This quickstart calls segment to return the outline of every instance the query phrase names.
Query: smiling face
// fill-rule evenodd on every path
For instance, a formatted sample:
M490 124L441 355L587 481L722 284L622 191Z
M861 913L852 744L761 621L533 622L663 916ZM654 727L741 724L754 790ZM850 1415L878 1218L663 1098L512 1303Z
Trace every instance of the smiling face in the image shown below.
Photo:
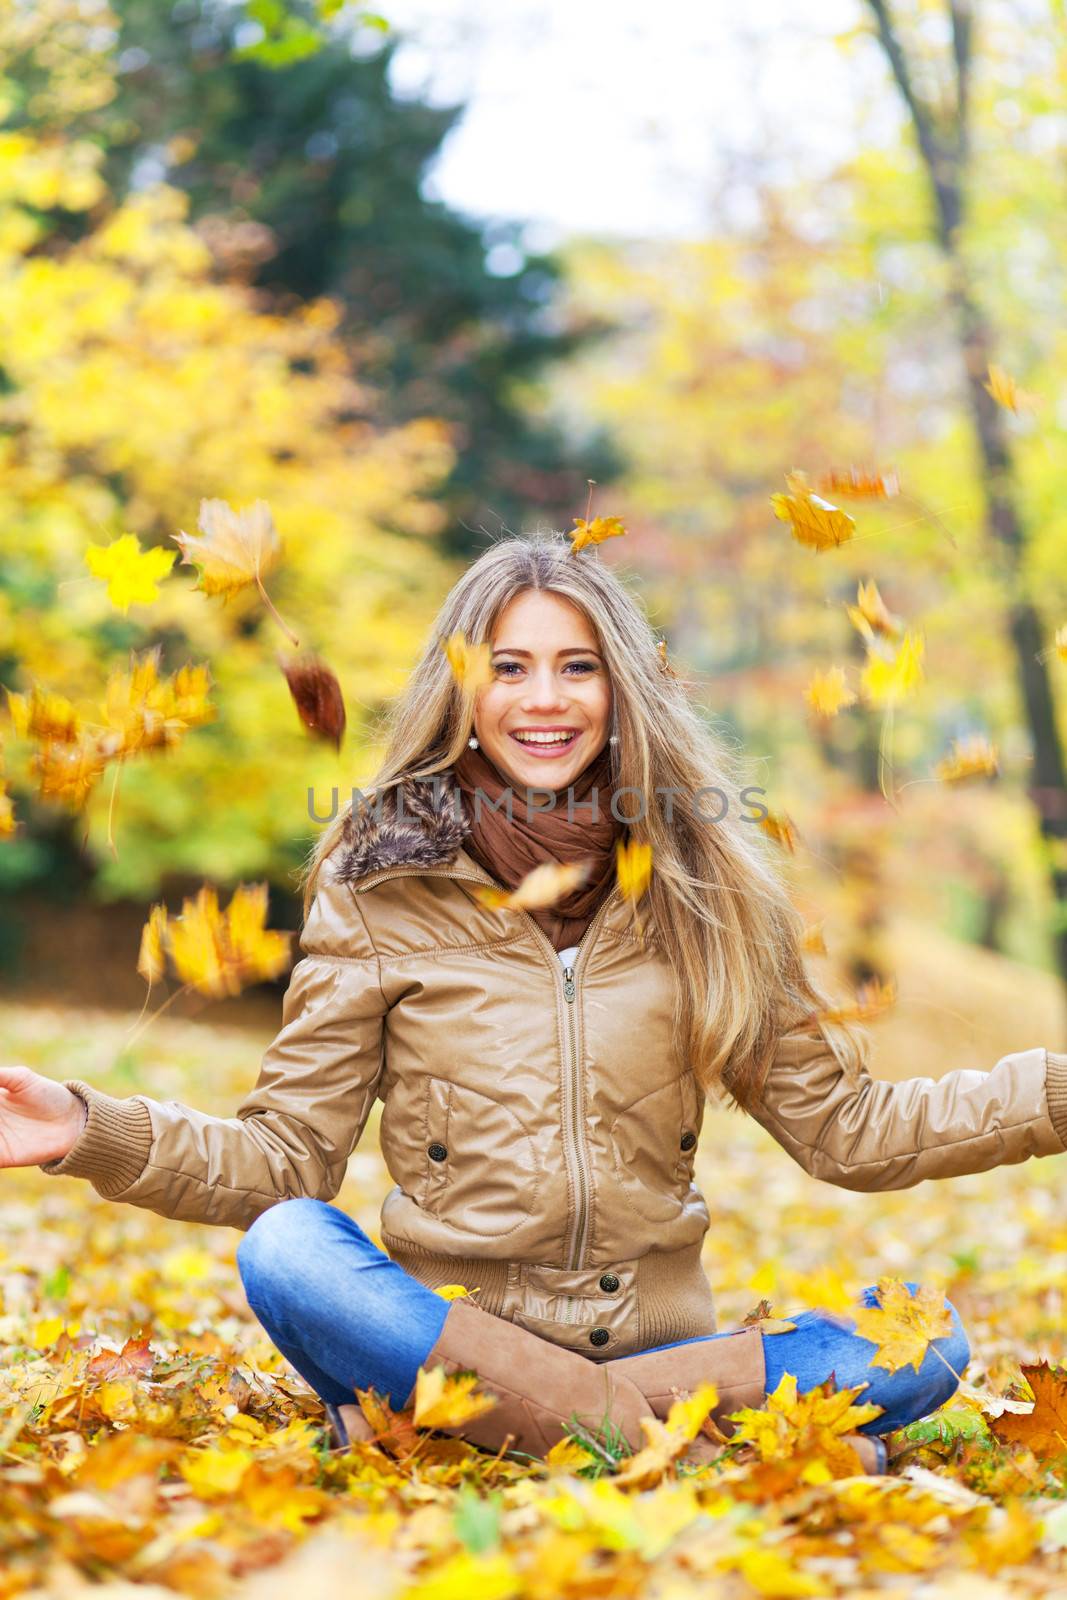
M569 785L599 752L607 739L612 698L608 672L590 623L578 608L554 593L527 590L514 598L501 613L491 638L494 679L477 693L474 711L474 729L481 748L513 786L558 790ZM526 744L517 735L529 734Z

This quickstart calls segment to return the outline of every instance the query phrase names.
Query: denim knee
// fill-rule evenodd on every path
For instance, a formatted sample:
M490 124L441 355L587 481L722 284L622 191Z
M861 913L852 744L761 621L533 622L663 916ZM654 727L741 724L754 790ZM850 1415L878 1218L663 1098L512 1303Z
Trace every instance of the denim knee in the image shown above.
M899 1368L890 1375L880 1375L873 1383L870 1398L879 1400L886 1406L883 1415L859 1428L863 1433L883 1433L921 1419L948 1402L956 1392L971 1355L970 1344L958 1312L952 1302L946 1299L944 1303L950 1314L952 1326L949 1333L931 1341L918 1370L911 1366ZM917 1286L909 1283L908 1288L914 1293ZM861 1394L860 1402L869 1397Z
M366 1237L355 1221L328 1203L308 1196L298 1196L279 1201L262 1212L247 1229L236 1248L235 1257L242 1281L247 1289L253 1281L261 1286L275 1273L283 1280L292 1281L294 1264L307 1257L310 1243L319 1231L340 1219L357 1236Z

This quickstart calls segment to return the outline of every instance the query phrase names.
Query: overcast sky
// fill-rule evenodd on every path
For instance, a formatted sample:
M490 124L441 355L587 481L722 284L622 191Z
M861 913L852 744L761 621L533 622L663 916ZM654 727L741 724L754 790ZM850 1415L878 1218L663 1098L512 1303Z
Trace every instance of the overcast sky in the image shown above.
M530 245L550 244L563 232L694 237L708 231L708 177L741 170L748 149L777 150L785 163L801 156L805 165L831 164L853 149L864 116L864 139L878 136L877 120L896 117L893 96L869 47L847 56L832 41L862 16L860 0L759 0L753 5L715 0L382 0L382 10L405 41L394 65L395 89L440 103L463 101L470 107L435 169L427 191L470 214L530 219Z

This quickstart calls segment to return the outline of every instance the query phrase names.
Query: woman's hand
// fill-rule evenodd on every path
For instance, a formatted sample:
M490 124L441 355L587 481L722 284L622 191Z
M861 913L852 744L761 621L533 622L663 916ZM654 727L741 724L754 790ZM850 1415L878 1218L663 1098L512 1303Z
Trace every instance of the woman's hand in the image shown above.
M0 1167L36 1165L66 1155L85 1126L87 1111L82 1099L60 1083L45 1077L24 1066L0 1067Z

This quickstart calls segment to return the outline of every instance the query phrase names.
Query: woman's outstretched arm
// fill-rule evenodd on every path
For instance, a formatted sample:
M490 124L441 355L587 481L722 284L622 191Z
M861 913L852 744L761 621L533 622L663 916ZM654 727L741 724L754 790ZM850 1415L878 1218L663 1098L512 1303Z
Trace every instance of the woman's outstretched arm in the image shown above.
M330 866L325 863L300 941L303 957L294 966L283 1002L282 1028L265 1053L256 1084L230 1118L212 1116L175 1101L159 1101L140 1095L119 1099L77 1079L66 1080L66 1087L86 1102L87 1119L65 1155L37 1164L47 1174L85 1176L102 1196L151 1209L172 1218L245 1228L263 1211L280 1199L306 1195L329 1200L340 1189L349 1155L360 1138L379 1085L384 1062L384 1017L387 1007L380 988L378 961L351 888L326 881ZM0 1133L6 1114L0 1105Z
M817 1026L803 1025L782 1035L763 1090L750 1112L810 1175L849 1189L871 1191L905 1188L926 1180L978 1172L1067 1149L1067 1054L1056 1054L1039 1046L1005 1055L988 1070L956 1069L939 1079L916 1077L897 1082L876 1081L865 1068L855 1081L842 1070L824 1034Z

